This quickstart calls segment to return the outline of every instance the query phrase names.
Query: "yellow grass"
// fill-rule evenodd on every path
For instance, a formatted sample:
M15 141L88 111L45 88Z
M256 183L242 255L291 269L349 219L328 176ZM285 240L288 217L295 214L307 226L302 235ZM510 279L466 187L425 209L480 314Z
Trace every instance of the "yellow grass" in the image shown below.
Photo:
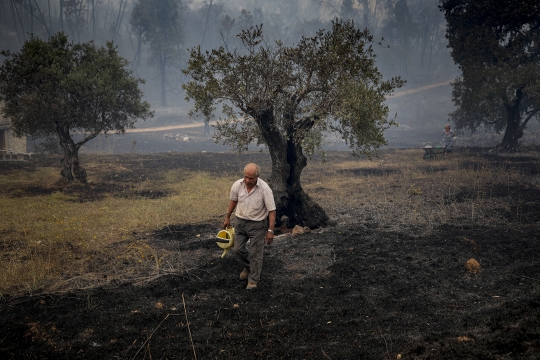
M107 197L100 201L81 203L74 197L58 192L45 196L1 197L0 208L11 210L3 212L0 232L3 236L3 258L0 264L0 294L8 293L16 289L32 292L49 286L60 279L66 279L83 275L88 272L87 266L95 257L102 257L109 263L104 265L111 270L114 265L128 259L132 262L158 267L159 261L156 251L134 240L131 234L137 232L147 233L170 224L183 224L215 221L226 209L230 185L233 179L227 178L215 179L203 173L177 174L171 172L164 175L167 182L158 188L172 195L157 199ZM36 176L32 175L25 183L24 177L15 179L0 177L0 186L28 185L34 182ZM143 182L135 185L138 190L154 189L155 183Z

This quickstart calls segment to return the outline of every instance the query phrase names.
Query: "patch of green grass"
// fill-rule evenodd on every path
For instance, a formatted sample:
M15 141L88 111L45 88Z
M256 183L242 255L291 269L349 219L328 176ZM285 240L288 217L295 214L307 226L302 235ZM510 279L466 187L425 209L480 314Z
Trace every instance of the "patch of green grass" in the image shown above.
M204 223L213 221L227 209L231 178L213 178L204 173L183 173L179 171L167 177L175 181L160 182L146 181L130 185L140 190L163 191L172 195L156 199L105 197L101 200L92 202L79 202L77 196L64 194L60 189L51 194L22 197L0 197L0 207L7 210L2 213L1 233L7 234L2 241L4 250L2 256L11 260L0 263L0 294L22 291L34 291L45 288L52 283L83 275L97 258L108 259L104 271L122 267L123 261L136 259L135 264L159 268L159 257L154 249L148 249L146 256L136 258L130 235L133 231L149 233L170 224ZM24 177L17 181L25 192ZM30 178L26 184L34 184Z
M66 201L77 201L78 198L74 196L65 194L59 191L53 192L50 196L53 201L65 202Z

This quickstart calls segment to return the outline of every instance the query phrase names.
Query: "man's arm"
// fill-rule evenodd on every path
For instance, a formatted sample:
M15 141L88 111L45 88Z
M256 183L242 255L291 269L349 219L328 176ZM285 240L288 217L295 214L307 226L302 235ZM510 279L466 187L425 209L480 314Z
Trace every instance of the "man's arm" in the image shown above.
M270 211L268 216L269 218L269 225L268 230L266 234L265 240L268 245L272 243L274 236L274 232L273 234L275 224L276 216L276 211L274 210L272 211Z
M238 202L239 201L236 201L230 200L230 203L229 203L226 215L226 218L223 224L223 228L225 229L230 226L231 226L230 222L230 218Z

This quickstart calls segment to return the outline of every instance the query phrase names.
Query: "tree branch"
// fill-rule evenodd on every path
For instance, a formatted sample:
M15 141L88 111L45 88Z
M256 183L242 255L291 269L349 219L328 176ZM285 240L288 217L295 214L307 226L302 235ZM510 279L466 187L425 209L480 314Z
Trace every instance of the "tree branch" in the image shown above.
M316 116L313 116L307 117L301 120L296 123L296 128L300 130L308 130L312 128L314 126L315 122L319 117L315 115Z
M539 112L540 112L540 108L537 108L530 111L525 113L528 114L527 118L524 120L520 127L521 132L522 131L525 129L526 125L531 118Z

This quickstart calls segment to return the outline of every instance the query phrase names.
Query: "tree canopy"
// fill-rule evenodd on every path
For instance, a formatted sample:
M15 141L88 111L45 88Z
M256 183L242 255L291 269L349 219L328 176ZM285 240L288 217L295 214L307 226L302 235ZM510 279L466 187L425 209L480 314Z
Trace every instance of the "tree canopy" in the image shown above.
M487 0L441 0L441 7L448 23L447 36L454 60L460 67L463 73L453 84L453 100L458 109L449 115L458 129L470 129L475 130L481 126L505 132L502 142L498 145L499 150L518 151L518 143L529 120L539 114L540 106L540 2L532 0L513 1L503 0L495 2Z
M110 41L105 47L96 48L92 42L79 44L70 43L64 33L57 33L46 42L32 35L18 53L2 52L7 58L0 69L0 98L3 102L2 113L6 118L10 119L16 135L35 137L57 135L64 153L62 174L68 182L76 178L86 183L86 171L79 165L78 152L80 147L101 133L105 134L111 131L122 133L128 128L132 128L138 118L144 119L152 115L149 104L141 100L143 95L138 86L143 80L133 77L127 67L127 61L118 55L116 49ZM76 142L73 137L74 132L82 134L82 139Z
M289 46L279 40L271 41L263 36L262 25L243 30L239 35L241 46L231 50L223 46L205 53L198 48L192 49L188 67L184 72L193 79L185 86L187 100L194 100L194 111L201 111L208 117L218 103L222 105L224 117L217 121L215 139L229 145L236 151L244 151L251 142L268 146L272 161L272 172L269 181L275 194L278 216L287 215L292 223L313 227L327 224L328 218L323 210L304 193L300 184L300 174L308 162L304 152L311 154L322 146L325 134L334 131L340 134L355 153L369 153L385 144L383 131L395 122L387 118L389 110L384 103L385 96L404 83L399 77L384 81L375 64L375 57L372 46L373 38L369 31L356 29L353 21L334 21L330 30L321 30L312 37L303 37L297 45Z

